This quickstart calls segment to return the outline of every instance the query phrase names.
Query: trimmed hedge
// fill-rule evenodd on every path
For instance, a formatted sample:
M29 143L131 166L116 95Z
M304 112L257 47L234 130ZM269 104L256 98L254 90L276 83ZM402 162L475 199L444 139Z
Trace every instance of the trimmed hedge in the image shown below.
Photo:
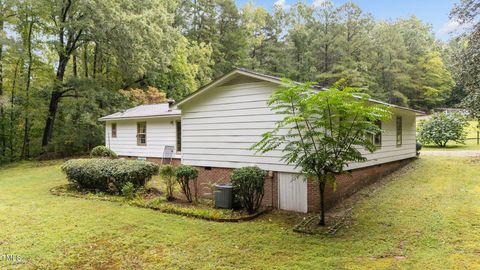
M96 146L91 150L90 155L92 157L107 157L116 158L117 156L117 154L106 146Z
M191 166L185 165L179 165L175 170L175 174L177 181L179 184L183 193L186 197L189 203L190 202L194 202L192 201L198 202L198 188L197 181L198 173L197 169ZM193 198L192 199L192 194L190 188L190 182L193 182L194 190Z
M235 195L240 201L242 207L246 209L250 214L254 213L260 208L262 200L264 196L264 180L267 172L263 170L256 166L249 166L240 168L234 170L231 176L231 182L233 186Z
M130 160L91 159L74 159L66 162L61 166L62 171L66 174L69 181L82 189L87 190L103 191L109 193L119 193L125 185L129 182L133 185L135 189L145 186L146 182L153 176L158 174L159 170L159 166L154 163L144 161Z

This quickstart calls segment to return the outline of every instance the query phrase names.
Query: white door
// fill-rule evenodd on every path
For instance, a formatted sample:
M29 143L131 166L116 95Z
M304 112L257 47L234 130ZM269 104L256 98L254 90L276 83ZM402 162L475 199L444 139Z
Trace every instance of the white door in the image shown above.
M291 173L278 173L279 201L279 208L285 210L307 213L307 183L302 175Z

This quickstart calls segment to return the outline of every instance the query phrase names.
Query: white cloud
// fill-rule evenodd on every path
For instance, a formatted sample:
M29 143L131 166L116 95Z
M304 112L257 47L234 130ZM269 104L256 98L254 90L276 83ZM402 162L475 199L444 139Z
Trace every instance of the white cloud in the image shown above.
M284 9L289 9L290 7L290 5L286 4L286 0L277 0L274 4L274 6Z
M437 32L437 36L443 37L449 35L453 35L462 33L473 25L472 23L461 24L461 23L454 19L450 19L448 22L444 23L444 24Z

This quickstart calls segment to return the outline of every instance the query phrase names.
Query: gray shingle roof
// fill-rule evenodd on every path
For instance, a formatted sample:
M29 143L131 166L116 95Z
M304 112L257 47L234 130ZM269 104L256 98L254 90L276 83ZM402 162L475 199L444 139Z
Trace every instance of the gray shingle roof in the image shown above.
M177 109L170 109L169 104L167 103L160 104L142 105L132 108L128 109L124 111L115 113L110 115L99 118L100 121L113 120L130 119L147 118L156 117L179 116L181 113L181 111Z

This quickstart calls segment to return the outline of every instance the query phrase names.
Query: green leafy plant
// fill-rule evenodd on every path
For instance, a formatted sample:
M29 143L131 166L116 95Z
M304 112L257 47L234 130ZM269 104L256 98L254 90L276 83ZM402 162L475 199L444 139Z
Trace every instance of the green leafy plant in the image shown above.
M122 195L126 197L128 199L133 199L135 195L136 190L134 185L130 182L128 182L122 187L121 191Z
M444 112L433 114L431 118L420 122L418 130L418 138L421 143L426 145L430 144L434 144L439 147L445 147L448 142L452 141L457 143L464 144L467 135L466 128L469 124L466 117L460 113Z
M423 145L419 142L417 140L416 145L416 152L417 158L420 154L420 150L422 149Z
M157 164L149 162L133 160L121 160L99 159L73 159L64 163L61 168L66 175L68 180L82 189L89 190L95 190L110 193L119 193L127 183L131 183L136 189L145 186L146 182L153 176L158 174L159 168Z
M266 175L265 171L256 166L248 166L250 167L245 167L234 170L231 176L231 180L234 190L235 196L239 199L241 206L247 210L251 214L256 212L260 208L262 200L264 196L264 180Z
M192 201L198 202L198 188L197 184L198 170L193 167L185 165L179 165L175 170L175 174L177 181L179 184L183 193L189 202L194 202ZM194 192L193 197L190 188L190 182L193 182Z
M174 195L173 195L175 184L175 175L175 168L171 165L162 165L160 168L160 175L162 179L166 186L166 198L169 202L170 201L174 200Z
M106 146L97 146L91 150L90 155L92 157L103 157L116 158L117 156L117 154Z
M362 147L371 153L377 149L369 138L368 134L375 134L382 131L375 123L390 118L391 114L387 106L372 104L368 95L358 93L359 89L351 88L346 86L346 80L342 80L330 87L320 91L314 88L314 82L300 84L284 79L284 85L273 93L268 103L269 108L283 118L277 122L273 130L262 135L262 139L251 148L263 153L278 149L283 151L282 161L296 166L308 181L314 181L319 185L321 214L319 224L325 225L324 191L327 183L331 183L335 190L336 184L336 175L344 173L349 163L367 161L360 151Z

